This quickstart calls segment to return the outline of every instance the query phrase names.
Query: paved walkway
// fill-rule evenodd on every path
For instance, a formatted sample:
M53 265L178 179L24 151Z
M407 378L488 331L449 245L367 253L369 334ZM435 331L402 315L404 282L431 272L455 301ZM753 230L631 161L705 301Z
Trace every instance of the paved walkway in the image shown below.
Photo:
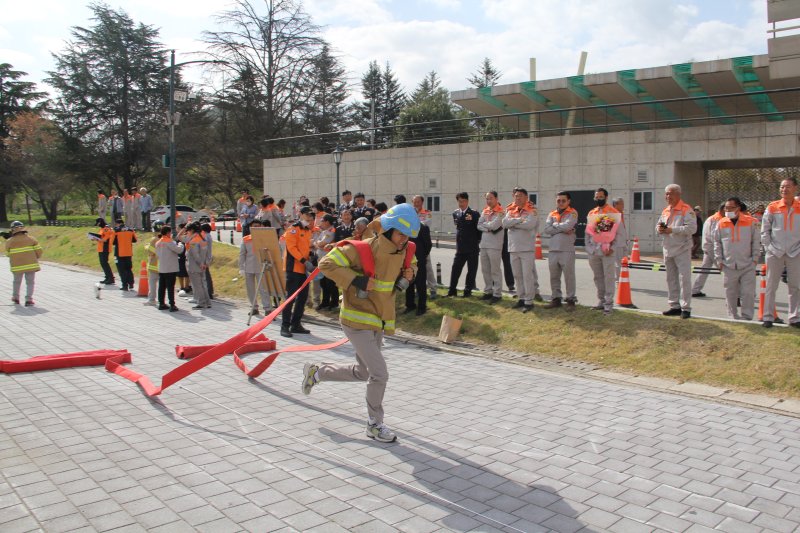
M149 401L131 382L94 367L0 376L0 531L377 531L619 531L787 531L800 529L800 420L776 414L580 378L490 360L418 348L388 338L386 352L391 374L386 400L387 423L398 432L399 442L387 446L364 437L364 385L323 383L308 398L299 391L302 363L314 355L284 354L263 377L249 382L227 357ZM98 348L127 348L133 353L133 367L155 379L176 366L173 345L214 343L236 334L247 322L244 309L215 303L213 310L164 313L142 305L142 299L111 289L95 300L92 285L98 276L47 265L37 278L37 307L11 306L7 295L0 305L0 358L9 359ZM313 325L313 337L286 342L272 325L265 332L283 345L331 340L341 335L339 329ZM0 259L0 295L11 292L7 259ZM329 361L352 360L348 345L322 356Z

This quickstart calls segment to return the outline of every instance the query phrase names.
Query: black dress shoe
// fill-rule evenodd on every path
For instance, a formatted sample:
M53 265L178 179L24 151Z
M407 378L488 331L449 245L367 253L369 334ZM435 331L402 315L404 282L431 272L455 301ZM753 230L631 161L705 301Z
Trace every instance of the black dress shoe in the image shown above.
M517 303L511 308L521 308L525 306L524 302L522 300L518 300Z
M416 310L418 308L415 306L411 306L413 307L406 307L404 311L403 310L403 314L407 314L412 312Z
M171 305L169 309L170 312L175 312L179 311L179 308L177 306L173 305Z
M523 305L522 308L522 312L525 313L532 312L534 308L534 306L532 305Z
M291 326L290 331L291 333L296 334L311 334L310 330L306 329L302 325L298 324L296 325Z
M284 337L290 338L294 336L291 332L289 327L285 326L281 326L280 331L280 335Z
M481 300L485 301L490 300L494 297L493 296L491 293L485 293L481 298Z
M771 321L763 321L762 323L762 327L767 328L772 328L773 326L773 322Z
M457 296L457 292L455 291L448 291L448 294L447 292L446 297L455 297Z
M471 297L472 296L472 292L470 291L466 291L466 289L463 293L462 297L467 298Z
M417 308L416 311L416 316L420 316L424 315L427 311L427 309L423 308ZM799 322L798 324L800 324Z
M772 321L776 324L783 324L785 323L784 320L778 317L777 317Z
M164 304L160 304L157 309L160 310L168 310L169 308L170 307Z
M535 294L534 299L534 301L541 302L543 302L544 301L542 296L539 294Z
M688 311L681 311L680 315L681 319L688 319L691 317L691 313Z
M682 312L680 308L672 308L668 310L663 312L662 311L662 315L667 316L677 316L681 315Z
M489 302L491 304L495 304L501 301L503 299L500 297L492 297Z
M706 297L706 295L704 292L700 291L697 291L699 292L692 293L692 297L697 297L699 298Z

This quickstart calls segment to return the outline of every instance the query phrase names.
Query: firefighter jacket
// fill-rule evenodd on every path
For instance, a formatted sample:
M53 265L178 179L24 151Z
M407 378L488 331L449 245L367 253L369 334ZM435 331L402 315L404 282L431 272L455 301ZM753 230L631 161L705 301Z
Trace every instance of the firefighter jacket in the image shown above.
M710 255L714 254L715 242L715 232L717 225L725 216L717 212L707 218L703 225L702 234L702 249L704 254Z
M305 261L310 260L310 251L312 232L312 228L304 228L299 222L292 225L285 234L284 238L286 247L285 262L285 271L301 274L305 274L306 270Z
M578 221L578 213L574 208L568 207L562 212L555 210L550 212L546 220L546 224L544 234L550 237L549 244L549 251L554 252L559 251L570 252L575 251L575 239L576 241L575 227ZM509 246L510 244L511 234L509 231Z
M480 249L494 250L502 250L504 237L502 223L504 211L500 205L496 205L493 210L487 206L484 208L479 218L477 227L483 234L479 246Z
M758 259L760 252L760 225L754 217L741 213L736 221L723 217L718 221L714 234L714 255L716 264L721 264L728 268L739 270L754 266Z
M97 241L97 253L110 253L115 234L114 229L107 225L99 229L100 240Z
M792 258L800 256L800 200L795 199L790 205L782 199L769 204L762 218L761 231L761 242L764 246L768 255L779 257L786 255Z
M507 206L506 214L502 221L502 226L508 230L508 251L515 253L535 252L535 236L538 230L539 223L537 211L535 207L530 201L525 206L521 208L515 204L511 204ZM501 239L501 249L502 247L502 237Z
M176 242L168 235L160 238L156 244L156 252L158 256L158 268L159 273L176 273L180 271L179 262L179 255L184 252L184 247L183 243Z
M159 270L158 265L158 256L156 250L156 245L161 238L158 236L154 236L145 246L145 250L147 254L147 270L150 272L154 272L158 273Z
M692 236L697 230L697 217L691 206L682 201L679 201L674 207L668 206L663 210L656 227L656 233L658 230L658 225L662 223L673 230L671 234L660 234L663 239L663 251L664 257L674 257L684 253L690 253L693 243Z
M132 257L133 253L133 243L137 243L137 238L135 232L126 226L120 226L115 231L114 237L115 255L117 257Z
M406 255L406 249L397 250L396 246L382 234L365 241L370 246L374 260L374 289L368 292L368 298L358 298L357 287L353 282L358 278L363 279L364 273L360 256L355 246L348 244L335 248L320 261L320 269L325 276L334 281L343 292L343 300L340 312L340 320L342 324L355 329L380 331L384 329L387 334L393 334L395 330L395 282L401 274ZM410 265L416 275L416 259Z
M42 255L42 249L37 240L28 235L26 231L18 231L11 236L5 243L6 253L8 255L10 263L10 269L12 273L35 272L40 270L38 260Z

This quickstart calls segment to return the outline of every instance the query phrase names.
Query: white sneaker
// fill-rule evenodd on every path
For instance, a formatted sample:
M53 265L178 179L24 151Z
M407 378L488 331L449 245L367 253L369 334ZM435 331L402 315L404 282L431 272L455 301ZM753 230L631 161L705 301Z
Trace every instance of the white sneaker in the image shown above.
M389 443L394 442L397 438L396 434L392 431L384 424L372 424L367 421L366 432L367 436L380 442Z
M183 297L187 295L187 292L185 290L181 289L178 293L178 296Z
M187 299L187 302L190 303L196 303L196 299L193 297L191 297Z

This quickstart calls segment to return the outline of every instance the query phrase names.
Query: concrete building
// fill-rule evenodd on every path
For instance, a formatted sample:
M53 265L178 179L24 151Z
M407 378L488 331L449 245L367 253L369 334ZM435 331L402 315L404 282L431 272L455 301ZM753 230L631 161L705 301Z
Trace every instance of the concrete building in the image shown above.
M554 208L556 191L567 190L573 194L573 204L584 217L590 208L594 189L601 186L626 199L626 215L632 235L638 235L643 252L660 250L654 224L664 205L663 188L674 181L683 187L685 201L709 210L733 193L756 205L778 197L776 181L800 168L800 76L771 79L769 56L761 55L520 83L452 92L453 102L485 118L483 123L496 125L477 137L458 139L456 143L374 149L345 141L346 152L340 168L340 187L388 202L396 193L424 194L434 215L433 230L453 232L450 214L455 207L455 193L467 190L474 208L483 205L482 194L489 189L497 190L503 203L511 202L510 189L521 184L534 194L541 218ZM291 201L304 194L312 198L324 195L334 197L336 169L331 156L327 154L264 160L264 188L271 194ZM770 173L751 172L737 175L736 169L771 169Z

